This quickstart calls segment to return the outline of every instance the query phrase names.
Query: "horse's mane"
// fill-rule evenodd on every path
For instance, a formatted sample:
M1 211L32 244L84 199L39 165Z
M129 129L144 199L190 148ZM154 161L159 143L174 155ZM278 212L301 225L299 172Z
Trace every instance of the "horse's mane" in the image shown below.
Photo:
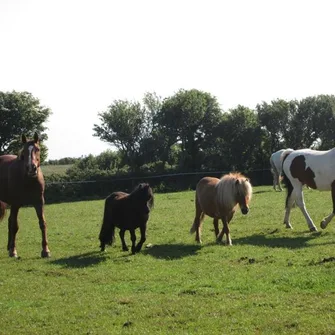
M252 187L247 177L242 174L238 172L233 172L235 173L230 173L222 176L220 180L216 186L217 190L217 201L218 203L228 207L232 206L234 207L236 203L235 197L238 193L242 194L250 200L252 196ZM236 181L240 181L237 183Z
M134 197L139 198L143 198L147 201L150 208L152 208L154 205L154 197L152 189L148 183L141 183L137 185L129 195L129 198L133 198Z

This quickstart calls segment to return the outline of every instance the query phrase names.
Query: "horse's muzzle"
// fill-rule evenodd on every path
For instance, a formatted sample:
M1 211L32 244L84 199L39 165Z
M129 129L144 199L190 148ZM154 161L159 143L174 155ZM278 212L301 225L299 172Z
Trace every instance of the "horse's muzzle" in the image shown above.
M241 211L243 215L244 215L248 214L249 210L249 208L247 207L243 207L245 208L241 208Z
M31 166L27 166L27 173L28 177L36 177L37 175L38 169L36 165L34 164Z

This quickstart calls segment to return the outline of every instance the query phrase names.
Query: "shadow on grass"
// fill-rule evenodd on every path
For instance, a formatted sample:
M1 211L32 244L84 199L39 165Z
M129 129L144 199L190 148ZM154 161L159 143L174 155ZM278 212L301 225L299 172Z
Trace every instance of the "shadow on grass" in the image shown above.
M272 189L270 190L258 190L253 192L253 194L258 194L267 193L274 192Z
M311 245L307 243L319 237L322 234L319 232L317 233L312 233L308 236L295 236L293 235L288 237L278 236L274 236L262 234L257 234L246 237L234 239L233 242L235 244L245 245L264 246L275 248L281 248L296 249L315 246L315 244ZM334 244L332 243L319 243L322 244Z
M106 255L102 253L99 251L94 251L96 252L91 252L77 255L69 257L59 259L51 261L52 264L62 265L63 267L70 268L83 268L97 265L102 262L106 261Z
M196 255L198 250L202 249L200 245L195 245L173 244L163 244L161 245L155 245L150 248L146 249L145 248L142 252L143 254L150 255L156 258L161 259L171 260L180 259L188 256L192 256Z

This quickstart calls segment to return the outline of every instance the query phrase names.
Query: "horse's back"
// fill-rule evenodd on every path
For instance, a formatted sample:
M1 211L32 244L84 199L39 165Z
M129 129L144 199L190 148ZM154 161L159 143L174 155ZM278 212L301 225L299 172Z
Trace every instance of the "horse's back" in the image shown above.
M13 155L4 155L0 156L0 200L9 203L9 172L10 168L13 164L17 158L17 156Z
M335 148L327 151L321 151L309 149L302 149L294 151L288 155L283 163L283 169L285 174L295 183L299 183L305 184L312 188L320 190L331 190L331 185L335 180Z
M200 206L202 211L206 214L212 217L213 217L217 214L216 197L216 186L220 180L218 178L212 177L204 177L197 183L196 190L196 204L197 206L197 202Z
M105 217L107 221L111 221L116 227L121 228L127 230L139 227L144 223L146 223L149 217L149 213L139 213L142 215L139 215L136 205L130 199L128 193L123 192L119 191L120 192L114 192L107 197L105 201Z
M10 167L14 162L17 158L17 156L13 155L3 155L1 156L0 157L0 177L1 179L8 178L8 172Z

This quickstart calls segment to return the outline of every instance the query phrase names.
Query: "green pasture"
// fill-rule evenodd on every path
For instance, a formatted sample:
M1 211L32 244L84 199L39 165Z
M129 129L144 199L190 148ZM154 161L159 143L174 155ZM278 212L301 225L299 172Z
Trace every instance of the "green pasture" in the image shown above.
M66 164L62 165L43 165L42 168L44 176L48 176L54 174L58 175L63 176L65 175L67 170L73 166L72 164Z
M117 235L115 245L100 254L98 237L103 211L104 200L47 205L45 211L48 224L49 241L52 258L40 259L41 235L33 208L22 208L19 215L20 225L17 241L18 259L9 258L6 251L7 235L7 217L0 225L0 334L228 334L335 334L335 220L324 230L311 234L299 209L294 208L291 222L294 230L287 230L283 224L285 192L274 192L271 187L255 187L249 215L244 216L238 211L230 225L233 247L215 243L212 222L207 218L204 223L201 247L194 240L195 236L188 233L194 216L194 191L163 194L156 194L155 207L149 220L148 237L142 252L133 256L127 252L122 252L120 240ZM307 208L318 227L322 218L332 210L330 193L306 190L305 199ZM130 245L129 234L125 235Z

